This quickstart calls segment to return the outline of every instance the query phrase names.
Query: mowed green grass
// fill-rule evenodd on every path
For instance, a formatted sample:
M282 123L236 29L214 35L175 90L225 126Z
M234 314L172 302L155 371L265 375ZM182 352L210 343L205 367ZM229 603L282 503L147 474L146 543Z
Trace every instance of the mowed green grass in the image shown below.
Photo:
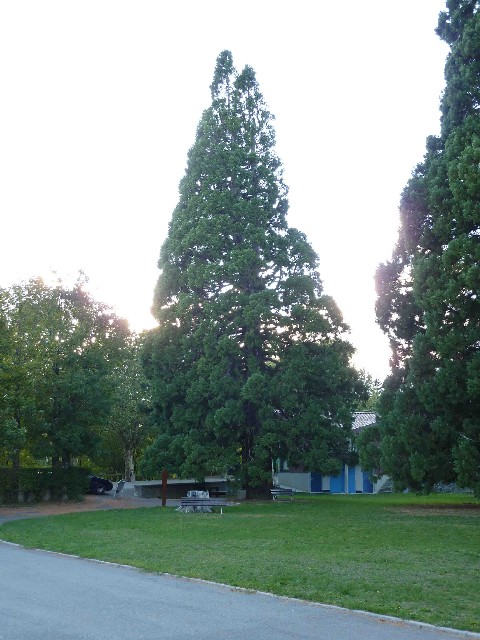
M480 502L471 497L438 495L424 497L407 495L359 496L301 496L292 501L251 502L227 508L224 514L184 514L169 508L107 511L56 516L11 522L0 527L0 538L31 547L53 550L135 566L146 570L200 578L272 593L391 615L461 629L480 631ZM477 508L460 508L463 503L473 504Z

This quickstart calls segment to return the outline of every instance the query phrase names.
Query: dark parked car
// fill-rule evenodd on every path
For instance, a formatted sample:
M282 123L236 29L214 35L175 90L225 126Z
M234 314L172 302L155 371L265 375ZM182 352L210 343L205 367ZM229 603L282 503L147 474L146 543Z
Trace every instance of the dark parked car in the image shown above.
M89 493L93 493L99 495L101 495L113 489L113 484L108 480L95 476L90 476L89 481Z

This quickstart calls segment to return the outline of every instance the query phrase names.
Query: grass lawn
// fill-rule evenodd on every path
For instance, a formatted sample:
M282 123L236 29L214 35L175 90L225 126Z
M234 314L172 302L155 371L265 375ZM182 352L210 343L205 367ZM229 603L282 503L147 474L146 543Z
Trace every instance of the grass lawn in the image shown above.
M147 570L200 578L325 603L397 616L465 630L480 631L480 501L464 495L305 496L289 501L251 502L227 508L225 514L183 514L169 508L106 511L37 518L7 523L0 528L0 538L32 547L54 550L131 565Z

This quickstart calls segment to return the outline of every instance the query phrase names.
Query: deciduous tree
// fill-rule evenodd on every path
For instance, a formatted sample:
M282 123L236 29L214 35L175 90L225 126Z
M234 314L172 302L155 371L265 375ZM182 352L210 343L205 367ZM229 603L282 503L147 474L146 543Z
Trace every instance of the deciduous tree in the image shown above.
M41 321L43 311L48 303L49 290L41 280L32 280L27 283L22 283L0 291L0 437L1 446L4 460L15 469L19 468L21 451L31 439L34 424L38 427L42 422L41 412L37 410L38 384L44 373L45 369L43 335L45 329Z
M95 447L97 426L108 418L114 387L110 373L119 361L129 332L126 322L118 318L104 305L93 300L84 287L84 281L80 278L73 287L67 288L61 282L51 287L36 279L1 292L2 318L6 332L1 368L3 428L9 427L12 455L18 457L20 447L26 447L37 457L51 459L54 466L69 466L72 457L91 454Z
M120 445L124 462L124 477L128 482L135 481L135 463L149 435L149 417L151 404L149 386L140 361L139 351L142 343L142 336L132 336L124 347L121 361L115 368L112 374L114 389L111 408L109 418L102 427L101 431L104 448L110 449Z

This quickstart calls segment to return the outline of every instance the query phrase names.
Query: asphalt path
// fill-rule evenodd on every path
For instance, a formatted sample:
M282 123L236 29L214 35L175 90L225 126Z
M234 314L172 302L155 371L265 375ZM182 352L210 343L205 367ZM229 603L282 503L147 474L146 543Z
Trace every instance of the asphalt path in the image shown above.
M129 567L97 562L64 555L29 549L0 542L0 640L190 640L280 640L457 640L463 637L480 638L480 634L466 634L392 620L337 608L235 589L229 587L171 576L146 573Z

